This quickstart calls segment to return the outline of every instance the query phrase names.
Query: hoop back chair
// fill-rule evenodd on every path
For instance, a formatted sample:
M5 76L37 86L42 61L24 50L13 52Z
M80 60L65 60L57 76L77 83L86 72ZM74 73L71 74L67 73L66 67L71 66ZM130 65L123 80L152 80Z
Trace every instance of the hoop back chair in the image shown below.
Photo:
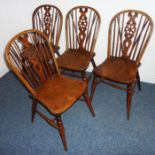
M99 31L100 25L100 16L98 12L93 8L86 6L78 6L73 8L67 13L65 22L66 30L66 49L64 53L58 58L58 64L60 68L64 70L64 73L80 78L85 78L86 76L86 70L88 67L91 61L94 68L96 65L94 59L95 54L94 51L95 46Z
M59 41L62 28L63 18L62 14L60 10L60 9L55 6L48 4L44 4L46 5L41 5L36 8L33 13L32 18L32 22L33 28L38 30L44 33L48 38L49 42L51 42L53 48L55 53L59 56L60 55L59 50Z
M67 150L67 145L63 123L61 119L61 114L67 110L82 96L83 96L93 116L95 116L95 114L91 104L90 98L88 97L86 81L75 80L70 78L65 77L60 74L56 61L54 57L53 50L51 44L49 44L48 39L42 32L32 29L34 30L27 30L22 32L18 34L10 40L6 47L5 54L6 59L8 64L10 68L20 80L29 91L32 99L32 122L34 121L35 113L39 114L45 121L53 127L58 130L65 150ZM38 103L45 107L54 118L52 119L49 118L44 114L37 109L37 105Z
M153 23L150 17L145 13L141 11L135 10L125 10L121 12L120 12L113 17L110 23L108 37L108 43L107 56L106 60L94 69L94 78L92 86L91 96L91 100L93 98L94 92L98 83L103 82L109 84L114 87L120 89L127 91L127 119L130 119L131 99L136 82L138 85L139 90L141 90L140 79L138 69L141 63L142 62L140 62L151 36L153 28ZM118 83L127 85L127 87L125 88L121 86L116 84Z

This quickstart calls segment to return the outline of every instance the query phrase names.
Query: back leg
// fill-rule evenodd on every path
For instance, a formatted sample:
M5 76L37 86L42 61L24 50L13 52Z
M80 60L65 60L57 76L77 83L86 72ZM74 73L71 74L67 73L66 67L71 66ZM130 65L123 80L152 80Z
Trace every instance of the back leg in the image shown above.
M137 81L137 85L140 92L141 90L141 85L139 73L137 70L137 76L136 74Z
M97 78L94 74L94 76L91 89L91 93L90 98L92 102L92 100L96 89L97 83Z
M36 99L33 99L32 103L32 107L31 112L32 112L31 117L31 121L34 122L35 115L37 108L37 103Z

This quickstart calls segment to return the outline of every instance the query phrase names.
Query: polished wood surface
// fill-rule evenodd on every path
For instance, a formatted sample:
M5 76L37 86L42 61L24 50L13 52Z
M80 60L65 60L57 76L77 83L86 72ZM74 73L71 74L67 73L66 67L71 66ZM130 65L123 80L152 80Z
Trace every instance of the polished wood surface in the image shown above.
M39 31L34 29L32 30L27 30L22 32L18 34L10 40L6 47L5 51L5 55L7 63L10 68L16 75L21 81L28 90L32 99L32 114L31 119L34 123L35 113L36 113L42 117L45 121L53 127L58 130L65 150L67 150L67 145L63 123L61 119L61 114L67 110L79 99L83 96L84 100L93 116L95 115L88 93L86 80L84 81L77 80L62 76L60 73L56 60L55 61L54 51L46 35ZM53 119L49 119L48 117L37 109L37 105L38 103L47 109L54 117Z
M60 10L60 9L53 5L47 4L43 5L41 5L37 7L34 11L32 16L32 20L33 28L38 30L44 33L48 38L49 42L51 42L51 44L53 48L55 53L57 53L58 57L60 55L59 52L59 41L62 28L63 18L62 14Z
M45 106L49 109L51 113L57 115L62 113L68 109L72 105L73 105L76 100L82 95L86 88L86 82L84 81L79 81L71 79L62 76L58 76L53 79L48 80L44 86L40 89L38 90L37 99L42 102L43 102ZM52 100L52 105L51 103Z
M130 83L135 80L136 80L137 68L137 66L134 61L128 60L130 59L123 58L111 57L111 58L106 60L101 64L94 70L95 74L96 74L107 79L117 82L124 83Z
M77 49L76 51L74 50L68 50L68 51L63 53L60 57L59 59L58 57L58 63L62 66L61 68L65 69L67 68L68 70L75 71L82 71L86 70L88 66L91 59L93 58L94 54L94 53L92 54L88 52L80 51L77 52Z
M58 58L58 63L59 67L68 70L81 73L81 77L84 78L83 76L83 72L85 72L91 61L94 68L96 65L94 59L95 54L94 51L95 46L99 31L100 25L100 16L98 12L94 9L90 7L86 6L78 6L73 8L67 13L66 18L65 24L66 28L66 49L64 53Z
M130 119L131 101L131 100L135 85L137 83L139 90L141 90L140 79L138 69L141 63L140 62L145 50L148 43L152 34L153 28L153 23L149 15L141 11L135 10L127 10L120 12L113 17L110 23L109 30L108 39L108 43L107 56L106 60L94 69L94 78L92 86L91 97L92 100L96 87L96 85L101 81L105 83L109 84L114 87L117 88L127 91L127 119ZM121 86L119 85L114 85L117 83L126 84L126 88L119 87ZM115 84L112 82L116 82Z

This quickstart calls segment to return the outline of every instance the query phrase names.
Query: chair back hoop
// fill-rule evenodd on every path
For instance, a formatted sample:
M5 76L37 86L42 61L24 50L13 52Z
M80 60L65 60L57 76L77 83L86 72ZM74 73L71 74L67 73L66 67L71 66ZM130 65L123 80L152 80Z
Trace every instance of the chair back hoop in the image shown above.
M131 60L136 62L137 65L139 65L141 59L152 34L153 28L153 22L150 16L143 12L138 10L124 10L115 15L112 19L110 23L109 29L108 40L108 57L123 57Z
M6 47L5 52L5 54L6 60L10 68L18 77L29 91L34 95L40 87L42 87L46 81L47 80L53 78L57 75L59 76L60 74L53 52L53 50L51 46L48 41L48 38L42 32L32 29L34 30L27 30L22 32L18 34L10 40Z
M53 5L47 4L43 5L41 5L37 7L34 11L32 16L32 20L33 28L38 30L42 32L47 36L49 41L54 45L52 46L58 46L59 41L60 37L60 34L62 29L63 17L61 12L60 9Z
M95 9L88 6L78 6L73 8L67 13L66 18L66 40L66 45L67 49L77 49L86 51L92 53L94 52L94 49L98 35L101 21L99 13Z

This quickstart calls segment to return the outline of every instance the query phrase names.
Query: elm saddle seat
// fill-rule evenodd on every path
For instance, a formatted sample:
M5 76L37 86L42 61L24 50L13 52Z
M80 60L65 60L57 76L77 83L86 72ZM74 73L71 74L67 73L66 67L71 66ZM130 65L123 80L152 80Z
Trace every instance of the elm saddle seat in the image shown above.
M85 101L92 115L95 116L93 108L91 104L91 101L88 95L87 82L86 80L78 80L65 77L61 75L55 59L53 50L51 45L48 40L47 36L43 33L37 30L27 30L20 33L13 37L8 43L6 47L5 52L6 61L11 69L24 85L28 90L30 92L30 96L32 100L32 114L31 119L33 123L34 121L35 113L39 114L45 121L53 127L58 130L60 136L65 150L67 150L67 145L63 123L61 119L61 114L70 108L75 102L83 97L83 101ZM42 105L50 114L54 116L53 120L49 118L37 109L37 105L38 103Z
M110 57L110 59L107 59L102 63L94 69L94 74L98 76L103 77L108 80L110 80L121 83L131 83L132 81L136 81L137 67L136 63L135 62L125 58Z
M76 70L81 71L86 70L88 68L90 61L95 55L95 53L91 54L90 52L86 52L82 50L83 51L77 50L72 49L74 50L72 50L70 49L66 51L57 59L58 61L58 65L61 67L59 68L66 69L74 71L78 71Z
M79 81L67 78L63 76L58 76L53 79L53 80L51 79L46 82L43 87L40 88L37 93L37 97L36 98L41 102L49 109L52 114L58 115L64 112L73 105L76 100L80 98L83 92L85 91L86 87L86 82L84 81ZM51 103L52 100L52 105ZM61 94L61 98L60 96Z

